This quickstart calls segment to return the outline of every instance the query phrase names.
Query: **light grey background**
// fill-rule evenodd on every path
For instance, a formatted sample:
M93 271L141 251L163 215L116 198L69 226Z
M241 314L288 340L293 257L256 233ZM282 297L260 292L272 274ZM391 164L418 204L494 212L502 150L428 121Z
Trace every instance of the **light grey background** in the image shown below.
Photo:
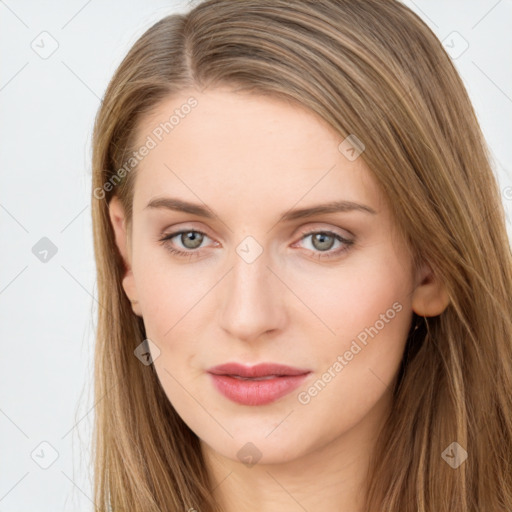
M189 2L155 0L115 0L29 1L0 0L0 109L1 113L0 136L0 241L0 333L2 352L0 359L0 512L65 511L93 510L89 449L94 410L92 395L92 364L96 305L96 292L90 212L90 146L93 121L101 98L113 72L134 41L156 21L169 13L188 10ZM508 215L509 236L512 207L512 61L512 0L414 0L404 2L417 12L446 44L467 87L494 158L494 163ZM46 236L58 251L45 254L37 244Z

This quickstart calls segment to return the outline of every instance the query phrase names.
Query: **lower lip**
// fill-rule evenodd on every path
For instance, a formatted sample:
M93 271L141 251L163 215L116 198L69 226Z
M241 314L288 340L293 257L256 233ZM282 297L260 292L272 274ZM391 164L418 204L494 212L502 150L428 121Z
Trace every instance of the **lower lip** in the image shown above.
M255 406L258 405L264 405L275 401L291 392L301 384L308 374L304 374L293 376L284 376L263 380L247 380L239 379L230 376L210 374L213 380L213 384L219 392L229 399L239 404Z

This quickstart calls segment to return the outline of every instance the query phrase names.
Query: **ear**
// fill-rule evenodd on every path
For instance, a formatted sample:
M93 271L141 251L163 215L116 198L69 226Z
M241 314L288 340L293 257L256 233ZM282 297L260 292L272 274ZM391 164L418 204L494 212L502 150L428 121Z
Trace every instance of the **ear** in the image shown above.
M139 305L131 263L131 247L129 234L126 228L126 219L124 209L121 202L117 196L113 196L109 204L109 213L115 236L115 241L124 263L124 272L122 281L122 285L125 292L132 305L132 309L137 316L142 316Z
M450 301L446 288L441 280L434 274L429 265L425 263L419 271L416 280L417 284L412 296L412 308L415 313L420 316L429 317L440 315L447 307Z

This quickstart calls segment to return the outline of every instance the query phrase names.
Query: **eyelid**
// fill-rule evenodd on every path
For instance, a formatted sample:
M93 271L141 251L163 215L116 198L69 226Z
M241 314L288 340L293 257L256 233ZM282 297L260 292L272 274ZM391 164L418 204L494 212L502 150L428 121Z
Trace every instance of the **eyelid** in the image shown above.
M194 227L194 222L190 223L183 222L185 223L179 223L169 226L164 229L160 230L158 235L158 240L171 236L174 237L180 234L190 232L195 232L203 235L207 237L211 240L215 240L215 238L208 233L209 229L203 229L203 227Z
M346 240L350 238L355 238L355 234L347 229L343 228L343 229L335 226L331 226L327 227L325 223L316 223L312 225L310 224L306 227L300 227L298 236L303 236L314 233L322 232L327 233L331 233L337 235ZM346 234L342 233L345 232Z

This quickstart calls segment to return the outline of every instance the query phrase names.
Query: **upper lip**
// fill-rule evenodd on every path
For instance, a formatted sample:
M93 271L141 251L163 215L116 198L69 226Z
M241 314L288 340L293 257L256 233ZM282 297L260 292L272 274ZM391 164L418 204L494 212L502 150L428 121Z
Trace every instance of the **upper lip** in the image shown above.
M207 372L218 375L231 375L249 378L254 377L261 377L273 375L280 376L292 376L305 374L310 372L310 370L306 369L297 368L275 363L262 363L252 366L248 366L233 362L227 363L212 367Z

